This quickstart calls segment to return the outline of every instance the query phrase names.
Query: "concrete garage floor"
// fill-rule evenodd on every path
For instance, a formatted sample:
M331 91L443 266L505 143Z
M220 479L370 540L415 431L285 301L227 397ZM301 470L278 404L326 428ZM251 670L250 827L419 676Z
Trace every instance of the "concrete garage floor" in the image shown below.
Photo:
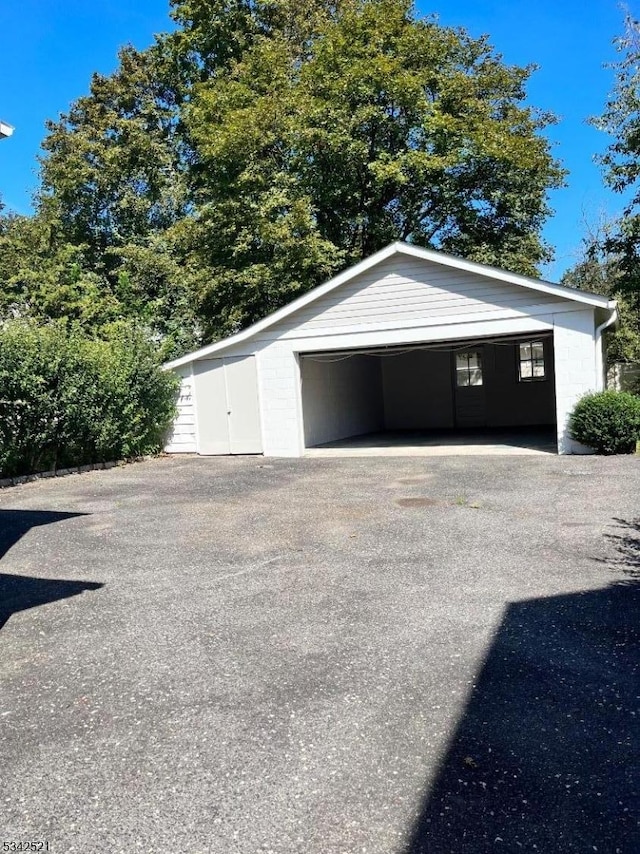
M557 437L555 428L529 428L404 431L388 431L361 435L308 448L304 454L309 457L405 456L516 455L557 454Z
M181 852L312 854L483 854L487 852L638 852L637 687L640 550L640 459L542 456L276 460L257 458L172 458L25 485L0 492L0 841L47 841L52 852Z

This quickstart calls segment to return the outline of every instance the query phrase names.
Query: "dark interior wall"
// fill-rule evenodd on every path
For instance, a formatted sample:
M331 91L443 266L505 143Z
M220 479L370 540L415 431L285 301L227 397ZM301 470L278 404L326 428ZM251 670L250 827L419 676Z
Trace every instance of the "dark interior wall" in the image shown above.
M446 429L454 427L454 381L451 351L417 350L382 358L382 382L384 395L385 429L392 430ZM554 424L556 420L553 347L552 338L544 341L545 353L546 379L529 382L518 382L518 345L514 343L483 345L483 380L485 399L486 427L501 427Z
M453 397L450 353L417 349L398 355L381 357L384 398L385 430L409 429L432 429L453 427Z
M554 425L556 420L553 340L548 338L544 340L546 378L524 383L518 380L518 344L485 345L484 349L487 426L492 427L524 426L529 425Z

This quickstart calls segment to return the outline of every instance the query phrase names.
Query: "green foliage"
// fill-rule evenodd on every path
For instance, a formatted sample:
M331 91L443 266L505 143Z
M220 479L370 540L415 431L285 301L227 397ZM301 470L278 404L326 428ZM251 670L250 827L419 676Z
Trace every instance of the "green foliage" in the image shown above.
M121 313L121 307L108 283L88 266L84 247L71 244L62 239L57 224L45 211L34 217L18 216L0 217L0 311L1 317L24 316L46 319L69 318L91 329L117 319Z
M625 35L615 41L621 59L613 66L616 73L616 82L602 116L592 120L593 124L613 137L613 141L604 155L598 158L603 168L606 182L614 191L625 194L627 200L624 211L615 228L602 243L607 253L616 257L620 272L620 289L640 300L640 22L627 15L625 21Z
M64 238L62 226L52 213L51 205L45 204L35 216L0 216L0 318L29 317L40 320L65 319L74 321L90 333L119 320L128 319L146 327L155 340L161 341L165 359L194 348L200 341L193 294L188 289L185 274L173 249L171 229L160 235L150 235L145 240L104 250L100 265L93 264L86 245L75 245Z
M640 304L639 295L624 289L622 283L624 276L617 258L604 254L601 250L602 242L594 238L585 257L563 276L562 283L567 286L604 295L617 300L619 320L618 329L607 332L605 340L608 363L621 362L629 363L640 362Z
M177 355L200 344L200 327L196 314L197 307L172 236L172 227L184 219L192 203L188 190L188 168L193 156L179 115L185 95L183 77L162 37L150 49L140 52L129 46L120 51L120 66L112 76L93 75L89 94L78 99L58 121L48 123L41 162L41 186L37 200L37 213L31 220L5 223L5 253L0 243L0 276L4 266L13 291L19 296L20 313L40 318L70 317L93 329L117 319L128 318L145 325L156 339L162 341L166 355Z
M156 352L141 331L121 321L105 329L106 337L90 339L75 326L59 322L39 325L32 321L16 320L5 324L0 331L0 471L3 477L114 459L133 457L157 451L175 410L176 378L160 371Z
M163 231L183 215L187 204L185 176L188 145L181 132L179 113L183 93L180 78L161 40L144 52L130 46L120 50L119 67L112 76L93 74L89 94L78 99L58 121L48 121L41 163L41 198L48 199L55 208L64 237L75 245L84 245L93 254L92 261L100 264L104 250L140 241L149 235Z
M589 240L587 256L565 277L565 283L614 297L618 301L620 320L618 331L607 336L607 354L610 361L640 362L640 23L627 14L625 21L625 34L615 42L620 57L618 62L612 66L616 73L615 87L608 99L602 116L591 120L593 124L610 135L613 139L605 154L597 158L602 166L606 183L616 192L624 193L627 201L622 215L615 223L607 224L604 229Z
M524 86L532 70L506 66L485 39L473 39L464 31L442 27L428 19L417 19L409 4L392 0L376 0L346 5L342 14L326 28L301 76L302 104L308 103L299 168L321 220L326 221L326 235L355 259L364 257L397 238L525 272L535 272L537 264L547 256L537 234L546 212L545 189L560 184L562 173L550 156L548 143L538 132L553 120L524 106Z
M635 452L637 443L640 439L640 396L626 392L606 391L585 395L577 404L571 416L570 431L572 438L602 454L627 454Z
M625 34L616 40L616 47L620 57L619 61L612 66L616 72L616 83L613 91L608 99L603 116L594 120L595 125L616 137L608 150L600 159L605 171L607 182L614 190L621 191L636 187L636 194L633 200L634 205L640 203L640 189L637 185L640 178L640 165L638 158L640 151L640 68L637 63L640 56L640 23L627 14L625 21Z
M47 128L34 218L0 218L0 309L4 316L71 317L89 331L123 318L142 323L170 356L246 326L354 262L399 238L530 274L550 255L539 234L547 212L546 191L561 184L563 175L542 132L553 119L525 104L525 87L533 69L507 66L486 41L418 16L404 0L180 0L170 0L176 30L158 37L147 51L124 47L115 74L92 76L89 92Z
M317 15L309 28L276 26L271 23L290 8L286 0L252 5L258 35L246 36L224 74L213 74L195 87L184 118L199 158L198 183L199 214L193 244L200 270L210 269L196 287L208 334L221 334L252 321L346 264L360 260L393 240L406 240L533 275L549 254L539 235L547 213L546 190L560 185L563 174L540 132L553 118L523 105L525 84L532 70L505 66L486 41L417 17L403 0L368 0L341 3L333 14ZM188 8L206 6L193 0Z

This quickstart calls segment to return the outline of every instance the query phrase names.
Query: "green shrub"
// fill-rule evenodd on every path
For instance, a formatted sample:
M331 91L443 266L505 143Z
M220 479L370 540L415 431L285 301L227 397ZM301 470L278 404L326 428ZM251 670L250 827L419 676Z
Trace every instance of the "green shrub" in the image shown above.
M570 433L572 438L602 454L626 454L635 452L637 443L640 439L640 396L627 392L611 391L586 394L576 405L570 421Z
M112 325L101 339L88 338L78 329L62 323L38 324L23 320L6 323L0 330L0 471L3 477L148 454L158 450L175 411L176 378L160 371L155 348L140 330L124 323Z

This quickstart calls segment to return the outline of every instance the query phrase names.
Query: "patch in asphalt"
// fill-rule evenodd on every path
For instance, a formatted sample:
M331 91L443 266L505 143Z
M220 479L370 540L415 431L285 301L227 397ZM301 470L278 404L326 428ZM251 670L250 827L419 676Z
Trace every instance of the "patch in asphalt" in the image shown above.
M443 503L435 499L424 497L410 497L408 498L403 498L397 499L396 503L401 507L406 508L419 508L436 506Z

